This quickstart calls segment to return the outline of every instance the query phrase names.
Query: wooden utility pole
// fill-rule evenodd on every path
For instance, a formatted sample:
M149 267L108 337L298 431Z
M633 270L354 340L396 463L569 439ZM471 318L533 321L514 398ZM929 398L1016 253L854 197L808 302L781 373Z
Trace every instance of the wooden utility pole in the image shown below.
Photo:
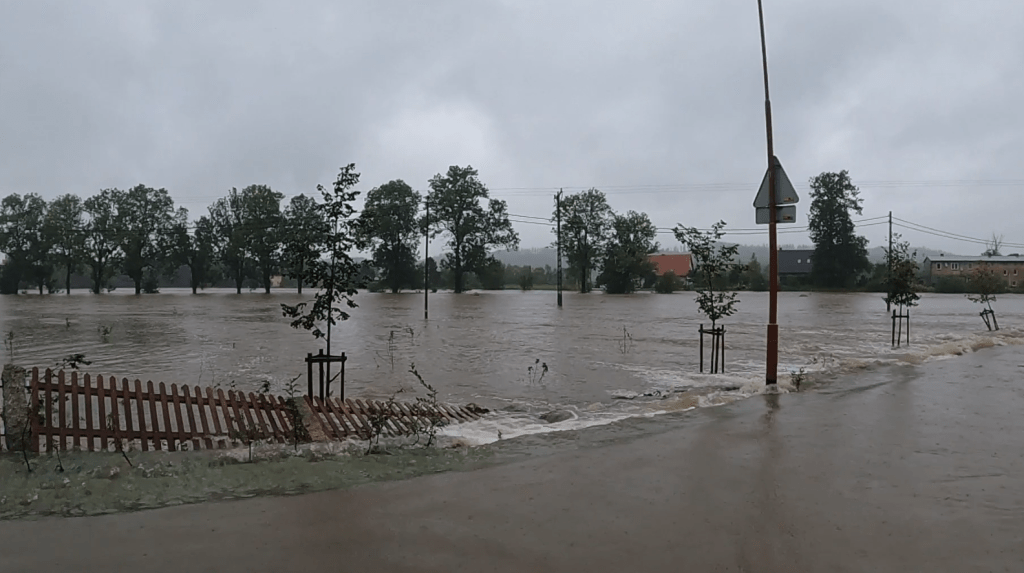
M778 286L778 261L776 223L777 200L775 159L773 145L773 138L766 49L762 2L758 0L759 18L765 93L765 102L769 191L769 278L770 288L769 311L769 323L767 327L766 384L773 385L777 383L778 353L778 335L777 312Z
M562 295L562 264L561 241L560 225L561 221L561 200L562 190L561 188L556 196L556 234L557 256L557 306L562 307L563 298Z
M425 250L424 254L425 258L424 263L424 319L427 320L429 316L428 312L429 280L429 202L425 202L426 213L424 221L425 243Z
M892 275L892 213L890 210L889 215L889 225L888 249L887 259L888 271L887 275L888 287L891 295ZM886 298L887 308L887 312L889 312L891 308L891 303L888 296Z

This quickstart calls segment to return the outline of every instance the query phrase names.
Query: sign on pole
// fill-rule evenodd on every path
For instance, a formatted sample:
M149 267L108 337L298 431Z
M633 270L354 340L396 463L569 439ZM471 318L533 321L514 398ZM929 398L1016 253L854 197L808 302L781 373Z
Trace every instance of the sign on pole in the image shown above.
M799 203L799 197L778 159L774 159L775 166L777 199L776 206L794 204ZM768 208L770 205L769 177L766 169L766 173L753 203L753 206L760 208Z
M796 211L795 204L799 202L799 197L778 159L774 157L775 179L777 198L775 212L776 216L775 223L796 223ZM767 170L753 204L756 209L756 224L770 224L770 195L769 174Z

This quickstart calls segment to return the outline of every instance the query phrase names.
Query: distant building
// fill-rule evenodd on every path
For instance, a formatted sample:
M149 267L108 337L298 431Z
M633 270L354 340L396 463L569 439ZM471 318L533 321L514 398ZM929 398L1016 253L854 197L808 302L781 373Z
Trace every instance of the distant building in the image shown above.
M661 276L671 270L678 277L687 277L691 269L691 255L687 253L686 254L674 253L656 253L648 256L648 260L654 263L656 276Z
M778 272L779 276L796 275L805 275L810 273L813 266L812 261L813 250L809 249L783 250L781 248L778 252Z
M976 268L983 265L994 270L1005 279L1007 287L1016 288L1022 285L1024 280L1024 258L1017 254L1005 256L952 256L940 255L933 258L927 256L924 260L924 270L929 282L933 285L936 280L945 277L965 277Z

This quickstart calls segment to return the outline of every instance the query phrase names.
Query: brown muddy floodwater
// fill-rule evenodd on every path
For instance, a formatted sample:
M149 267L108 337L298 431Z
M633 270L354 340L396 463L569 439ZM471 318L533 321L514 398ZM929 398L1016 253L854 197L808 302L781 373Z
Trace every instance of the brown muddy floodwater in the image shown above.
M403 388L411 399L419 389L409 371L412 363L445 401L479 403L505 415L455 429L472 442L481 443L531 432L583 427L629 417L724 403L759 392L763 387L767 293L741 293L738 313L724 321L727 331L727 369L723 375L698 374L698 327L702 322L691 293L616 295L566 293L562 309L555 306L555 294L545 290L431 294L429 320L423 319L423 294L358 294L351 319L334 328L332 349L347 354L346 395L381 398ZM68 354L81 353L92 363L85 372L173 383L256 389L266 381L278 393L297 375L304 388L304 355L323 346L306 332L293 329L281 314L280 304L310 299L290 292L236 294L216 288L194 296L187 290L165 289L161 294L136 296L128 293L0 296L0 332L14 332L14 362L25 367L53 367ZM879 293L788 293L780 293L780 381L786 382L799 367L818 377L875 364L917 364L995 345L1024 343L1024 296L1002 295L995 305L1003 331L988 333L978 315L980 308L960 295L925 295L912 314L911 347L890 348L890 321ZM573 418L551 426L535 416L554 409L566 409ZM549 368L542 378L539 373L541 363Z

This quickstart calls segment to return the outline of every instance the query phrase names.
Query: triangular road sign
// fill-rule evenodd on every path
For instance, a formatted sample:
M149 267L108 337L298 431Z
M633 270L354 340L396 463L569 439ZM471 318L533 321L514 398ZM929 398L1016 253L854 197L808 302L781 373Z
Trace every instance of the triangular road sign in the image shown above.
M776 156L774 163L776 170L776 188L777 206L797 203L799 198L794 188ZM769 178L767 170L752 206L762 208L769 208Z

